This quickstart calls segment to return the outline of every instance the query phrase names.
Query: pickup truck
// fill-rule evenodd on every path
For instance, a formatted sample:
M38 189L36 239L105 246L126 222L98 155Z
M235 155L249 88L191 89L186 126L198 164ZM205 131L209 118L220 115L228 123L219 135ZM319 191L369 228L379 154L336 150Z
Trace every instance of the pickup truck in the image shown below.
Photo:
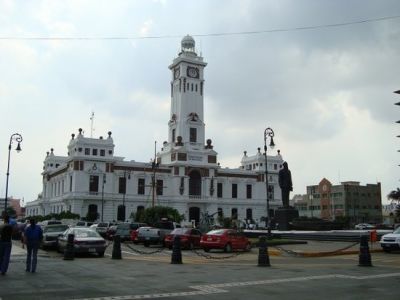
M400 248L400 227L398 227L393 233L389 233L382 236L380 242L381 247L382 247L385 252L389 252L393 250L399 250Z
M165 236L171 232L176 228L180 228L180 225L174 222L168 221L162 221L158 223L153 227L141 227L137 230L137 234L136 243L143 243L145 247L147 247L152 244L162 244L164 247L164 240Z

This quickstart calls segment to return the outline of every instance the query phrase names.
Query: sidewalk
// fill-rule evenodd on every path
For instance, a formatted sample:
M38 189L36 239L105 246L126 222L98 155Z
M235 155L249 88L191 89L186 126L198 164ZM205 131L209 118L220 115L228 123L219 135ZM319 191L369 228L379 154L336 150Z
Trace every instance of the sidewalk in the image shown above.
M278 246L276 247L273 246L269 247L275 250L278 249L282 249L297 253L302 256L327 256L353 254L358 254L360 250L360 244L357 242L347 242L325 241L307 241L307 244L294 244ZM383 251L379 243L375 242L376 243L369 243L369 248L370 252L381 252ZM278 255L282 255L284 251L279 251L279 254L273 254Z
M17 256L26 255L26 248L24 249L20 246L21 245L14 242L13 243L12 245L11 256Z

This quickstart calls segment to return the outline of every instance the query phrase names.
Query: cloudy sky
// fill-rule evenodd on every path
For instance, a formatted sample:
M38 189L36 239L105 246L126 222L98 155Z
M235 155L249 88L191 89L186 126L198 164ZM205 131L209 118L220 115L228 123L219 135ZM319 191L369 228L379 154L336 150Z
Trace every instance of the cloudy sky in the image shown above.
M399 133L400 107L394 105L400 98L394 91L400 89L399 73L400 59L400 18L386 18L400 16L400 2L396 0L348 0L344 1L302 0L177 1L172 0L112 1L88 0L48 1L0 0L0 107L1 111L0 144L0 197L4 197L5 189L8 145L11 134L18 132L23 136L23 152L11 152L9 195L32 202L41 190L41 171L46 152L53 148L56 155L66 155L70 136L81 127L89 137L91 111L95 112L94 133L96 137L113 132L116 154L130 160L149 161L153 154L154 140L160 145L167 139L167 125L170 115L170 72L167 67L179 51L181 38L188 33L195 37L197 50L208 63L205 73L205 110L206 138L212 139L222 167L238 167L245 149L251 156L264 144L264 128L272 127L275 132L276 149L280 149L292 172L295 194L305 194L307 185L317 184L324 176L334 184L349 180L359 181L363 184L381 182L383 201L390 190L399 187ZM323 26L332 24L349 23L382 18L382 20L343 26ZM304 30L295 29L314 26L318 28ZM221 33L242 33L232 35L214 35Z

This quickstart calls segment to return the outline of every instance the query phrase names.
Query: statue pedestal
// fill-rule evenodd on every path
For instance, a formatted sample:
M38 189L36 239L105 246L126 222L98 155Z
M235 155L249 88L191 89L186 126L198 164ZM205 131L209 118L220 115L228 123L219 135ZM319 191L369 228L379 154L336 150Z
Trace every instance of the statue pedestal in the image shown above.
M279 231L283 231L290 230L290 225L289 223L294 219L299 217L299 215L298 210L291 207L287 208L286 208L280 207L282 208L278 208L275 212L275 222L278 223L278 229Z

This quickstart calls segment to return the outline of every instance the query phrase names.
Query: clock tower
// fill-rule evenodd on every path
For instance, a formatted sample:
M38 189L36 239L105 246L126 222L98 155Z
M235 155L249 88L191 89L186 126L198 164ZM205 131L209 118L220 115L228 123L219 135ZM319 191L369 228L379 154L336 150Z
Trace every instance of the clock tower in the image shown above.
M204 69L207 64L196 52L195 45L195 41L191 36L187 35L181 40L181 51L169 67L171 71L171 106L170 119L168 123L168 141L164 142L162 151L159 155L161 159L161 164L176 164L173 162L186 165L206 165L209 163L216 166L216 154L212 149L211 140L207 140L207 145L205 139L204 106ZM215 156L209 159L208 155Z

